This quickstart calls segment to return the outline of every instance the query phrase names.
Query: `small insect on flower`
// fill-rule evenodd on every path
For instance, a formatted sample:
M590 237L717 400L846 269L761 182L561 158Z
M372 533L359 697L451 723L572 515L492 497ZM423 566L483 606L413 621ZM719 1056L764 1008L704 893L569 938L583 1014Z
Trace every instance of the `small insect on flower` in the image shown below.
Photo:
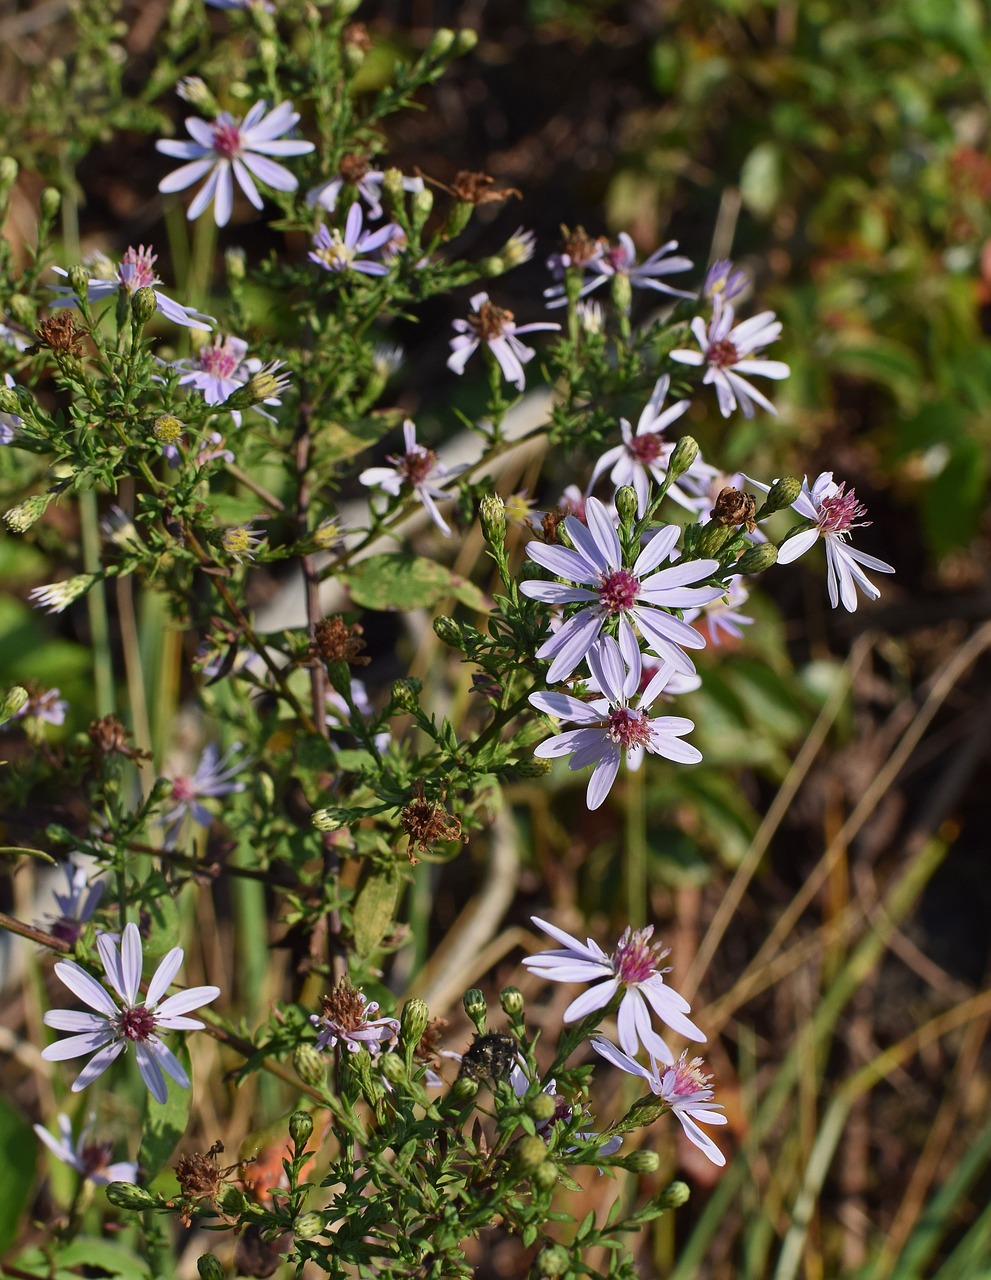
M478 1081L486 1079L496 1082L508 1078L519 1058L520 1046L512 1036L504 1033L489 1033L475 1036L472 1043L462 1057L458 1075L459 1079L466 1077Z

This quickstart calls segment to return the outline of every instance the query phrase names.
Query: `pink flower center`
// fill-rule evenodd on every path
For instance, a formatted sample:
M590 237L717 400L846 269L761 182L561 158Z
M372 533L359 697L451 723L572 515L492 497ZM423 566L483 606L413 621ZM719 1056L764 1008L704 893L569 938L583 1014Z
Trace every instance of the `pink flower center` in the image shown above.
M629 264L627 253L621 242L608 247L604 253L603 258L603 262L614 271L619 272L625 270Z
M118 275L121 282L131 293L140 288L154 286L158 281L153 265L157 259L157 255L153 253L150 247L140 246L137 250L131 245L122 257L118 269Z
M633 438L627 446L628 450L639 463L646 467L654 463L663 451L664 443L657 433L648 433Z
M403 477L414 487L425 482L437 461L437 456L433 451L418 445L397 460L398 469Z
M188 803L192 801L196 795L196 788L191 778L180 776L173 780L171 792L171 798L177 802Z
M704 1091L711 1095L708 1084L711 1077L702 1070L703 1060L699 1058L688 1060L683 1056L679 1061L664 1072L666 1094L681 1097L689 1096Z
M646 981L659 972L657 964L668 952L664 949L650 943L653 932L653 925L634 931L628 928L621 937L612 958L615 973L626 985L635 985Z
M514 314L509 310L497 307L488 300L481 304L476 314L468 317L468 323L481 340L489 343L514 331Z
M728 337L710 344L706 352L706 359L709 365L719 368L725 368L736 364L741 357L734 343Z
M155 1016L145 1005L141 1005L125 1009L118 1018L117 1026L120 1035L126 1039L136 1041L144 1041L153 1035L156 1024Z
M619 707L609 715L607 732L609 739L627 750L639 746L647 746L650 741L649 716L645 711L636 711L628 707Z
M217 342L212 346L200 348L199 361L202 370L211 375L224 379L233 377L241 362L240 357L230 348L226 339L224 343Z
M867 526L872 522L857 520L866 513L867 508L856 500L855 490L851 489L849 493L845 493L845 484L840 484L835 494L821 500L819 506L819 527L824 534L839 534L848 532L851 528Z
M603 575L599 589L599 596L602 607L611 614L618 614L630 609L636 603L641 583L629 570L621 569Z
M112 1147L110 1143L94 1143L86 1143L78 1153L85 1172L89 1175L101 1172L109 1165L112 1153Z
M226 158L231 159L240 153L242 144L240 128L230 120L222 122L215 123L213 127L213 148L215 152Z

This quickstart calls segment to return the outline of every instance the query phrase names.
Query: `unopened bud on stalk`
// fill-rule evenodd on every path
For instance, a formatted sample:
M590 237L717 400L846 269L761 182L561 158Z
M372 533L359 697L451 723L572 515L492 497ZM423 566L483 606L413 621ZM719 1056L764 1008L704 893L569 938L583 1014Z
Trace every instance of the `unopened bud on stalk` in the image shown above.
M504 542L506 530L506 513L504 500L497 494L486 494L481 500L479 511L480 520L485 538L493 546L501 546Z
M463 998L463 1006L466 1013L480 1034L484 1032L487 1016L487 1004L483 992L475 987L467 991Z
M42 191L39 203L43 222L50 225L57 216L61 202L60 192L55 187L47 187Z
M30 696L27 690L20 686L12 686L0 701L0 725L5 724L22 710L29 700Z
M499 994L500 1005L509 1018L518 1018L524 1010L524 998L521 992L513 987L506 987L501 990Z
M428 187L424 187L413 193L411 204L413 228L417 231L421 230L433 209L434 201L434 194Z
M764 504L764 513L769 514L792 505L801 492L801 481L795 477L783 477L774 481L766 497Z
M479 1082L468 1076L460 1076L453 1084L450 1091L450 1097L459 1102L467 1101L475 1097L478 1092Z
M651 1150L643 1149L630 1154L622 1160L622 1167L630 1172L640 1175L652 1174L660 1167L660 1158L657 1152Z
M393 703L401 709L410 712L416 711L419 706L419 696L422 690L422 681L414 677L396 679L392 684L391 693Z
M695 549L699 558L717 557L720 550L734 531L731 527L713 522L703 526L696 542Z
M407 1078L406 1068L399 1054L389 1052L383 1054L377 1059L383 1078L391 1085L398 1086L406 1082Z
M475 48L478 42L478 36L477 32L469 28L463 28L456 33L453 48L455 56L463 56Z
M202 1280L226 1280L226 1272L219 1260L215 1255L209 1253L200 1256L197 1260L197 1271Z
M12 293L7 300L6 308L11 317L24 328L33 329L35 318L35 306L26 295L19 293Z
M232 284L238 284L246 278L246 254L244 249L240 247L232 247L227 249L224 256L225 266L228 281Z
M535 1135L521 1138L512 1148L511 1155L514 1167L523 1175L530 1174L547 1161L547 1146L545 1140Z
M197 76L186 76L179 81L176 87L176 91L179 97L207 116L215 116L221 111L218 103L202 78Z
M468 201L458 201L451 209L444 227L443 234L446 239L453 239L465 229L471 219L474 208L473 202Z
M771 542L750 547L739 559L733 568L735 573L742 575L754 575L763 572L774 565L778 558L778 548Z
M567 1274L572 1266L568 1251L562 1246L556 1244L542 1249L535 1259L533 1275L550 1280L554 1280Z
M440 640L449 647L460 650L463 646L462 635L459 625L453 618L445 615L440 615L433 620L434 631Z
M111 1204L118 1208L134 1210L144 1210L157 1207L158 1201L146 1191L129 1183L119 1182L111 1182L106 1188L106 1197Z
M683 436L676 444L669 461L668 468L668 474L673 482L689 470L699 455L699 447L697 442L692 436Z
M551 772L553 765L550 759L532 756L524 758L516 762L514 766L516 773L523 778L539 778L545 776Z
M289 1126L289 1133L297 1154L304 1149L313 1131L313 1120L311 1115L303 1110L297 1110L290 1115Z
M629 528L637 514L638 500L635 489L629 485L623 485L616 491L615 502L621 523L624 527Z
M326 1083L326 1062L320 1051L313 1045L306 1042L297 1046L293 1053L292 1061L294 1070L302 1082L313 1087L320 1087Z
M536 1189L547 1192L553 1190L557 1184L559 1176L559 1170L557 1165L551 1161L546 1159L531 1173L531 1182Z
M674 1181L654 1200L658 1207L666 1209L675 1209L684 1205L690 1199L690 1190L687 1184L681 1181Z
M332 809L325 808L316 811L312 814L311 822L315 829L325 832L334 832L340 830L344 825Z
M142 287L134 292L131 302L132 317L135 323L142 326L148 323L156 313L157 307L157 299L154 289L147 287Z
M613 277L611 289L612 299L618 311L625 315L629 314L632 302L632 287L628 275L622 272L617 272Z
M424 53L424 59L428 61L435 61L444 57L454 46L456 39L456 33L448 28L440 28L434 34Z
M550 1094L542 1092L536 1095L527 1102L526 1107L527 1114L538 1124L545 1124L553 1118L556 1112L557 1105L554 1099Z
M69 282L76 296L81 299L86 299L88 294L89 270L82 264L73 264L68 273Z
M18 172L18 166L16 160L9 155L0 158L0 214L5 211L9 197L17 178Z
M18 414L22 407L18 398L15 392L6 386L0 385L0 412L8 414Z
M418 1044L424 1033L429 1022L429 1008L421 998L409 998L404 1004L400 1016L400 1033L402 1044L408 1047L413 1047Z
M296 1238L304 1240L310 1240L314 1239L323 1233L325 1225L324 1215L316 1211L310 1211L299 1216L293 1223L293 1233Z
M47 492L30 497L18 505L4 513L3 518L4 523L9 530L16 533L22 533L30 529L45 512L51 500L52 494Z

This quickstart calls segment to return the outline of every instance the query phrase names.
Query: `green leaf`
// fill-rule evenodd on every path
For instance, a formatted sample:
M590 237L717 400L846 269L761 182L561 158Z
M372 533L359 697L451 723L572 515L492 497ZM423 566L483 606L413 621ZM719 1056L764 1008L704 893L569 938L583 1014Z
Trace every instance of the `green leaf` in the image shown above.
M394 921L399 888L399 878L389 872L370 876L359 893L353 909L353 922L355 949L360 957L367 958L374 952Z
M948 461L939 474L927 486L923 499L923 516L927 535L935 553L942 556L956 547L966 544L975 531L982 507L987 481L987 462L981 447L970 437L961 437L955 441Z
M15 1110L0 1097L0 1257L15 1239L21 1224L20 1219L30 1200L34 1184L36 1143L31 1130Z
M485 608L485 597L473 584L433 560L397 552L372 556L341 575L355 603L367 608L380 611L429 608L452 596L472 608L481 609Z
M166 1075L168 1090L166 1102L161 1105L151 1099L146 1115L138 1158L146 1181L153 1179L168 1161L187 1127L192 1099L191 1089L184 1089ZM184 1044L172 1044L171 1048L189 1075L190 1069L189 1052Z
M386 434L400 423L402 416L397 410L360 419L345 426L335 421L320 427L319 434L319 452L321 466L346 459L378 443Z
M81 1237L72 1241L59 1253L59 1265L67 1268L78 1267L87 1269L87 1274L92 1274L93 1267L109 1275L122 1277L126 1280L143 1280L150 1275L147 1266L123 1245L112 1241Z
M45 852L36 849L12 846L0 846L0 856L13 858L28 857L47 862L52 865L57 865L57 860L53 858Z

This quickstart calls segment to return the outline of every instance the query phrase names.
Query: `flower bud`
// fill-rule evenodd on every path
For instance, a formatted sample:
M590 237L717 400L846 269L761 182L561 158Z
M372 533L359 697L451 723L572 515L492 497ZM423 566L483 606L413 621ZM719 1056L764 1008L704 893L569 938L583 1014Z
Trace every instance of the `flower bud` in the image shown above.
M302 1082L313 1087L319 1087L324 1085L326 1081L326 1063L324 1057L316 1047L309 1043L302 1043L295 1048L292 1059L293 1067L297 1075Z
M47 187L42 191L39 203L43 222L50 225L58 214L61 202L60 192L55 187Z
M713 522L702 527L695 545L695 550L699 558L709 558L718 557L718 553L734 531L731 527Z
M10 415L18 415L22 407L16 393L10 388L0 384L0 413L4 413Z
M414 192L411 204L413 227L418 231L423 227L433 208L434 202L434 193L426 186Z
M400 1033L402 1044L407 1047L414 1047L418 1044L424 1033L429 1022L429 1009L425 1002L421 999L415 997L409 999L404 1003L400 1016Z
M651 1150L643 1149L632 1153L622 1160L622 1167L630 1172L640 1175L650 1174L656 1172L660 1165L660 1158L657 1152Z
M311 817L311 823L315 829L325 832L334 832L340 830L345 825L337 815L337 811L330 808L324 808L314 812Z
M119 1182L111 1182L106 1188L106 1197L111 1204L118 1208L136 1210L144 1210L157 1207L158 1201L145 1190L129 1183Z
M413 712L419 708L419 696L422 690L422 681L414 677L406 677L394 681L391 690L391 695L394 705L405 711Z
M479 1082L468 1076L462 1076L456 1079L450 1090L450 1097L456 1101L467 1101L475 1097L479 1088Z
M483 992L475 987L467 991L463 998L463 1005L465 1012L480 1034L484 1031L487 1017L487 1004Z
M0 214L5 210L9 197L17 178L18 172L18 166L16 160L8 155L0 158Z
M18 505L4 513L3 522L11 532L22 533L30 529L45 512L53 496L49 491L41 494L33 495Z
M625 272L616 272L612 279L611 293L613 302L619 312L624 315L628 315L630 311L632 302L632 288L629 277Z
M553 1280L566 1275L570 1271L571 1261L567 1249L560 1245L552 1245L542 1249L535 1259L533 1275Z
M678 440L672 453L669 461L667 473L673 483L693 465L699 454L699 445L692 436L683 436Z
M551 1161L545 1159L530 1175L533 1186L540 1191L549 1192L553 1190L557 1184L559 1176L558 1166Z
M497 255L493 255L479 260L476 265L478 271L481 276L492 278L500 276L506 273L509 268L505 259Z
M468 28L463 28L456 33L453 48L454 56L463 56L475 48L478 42L478 35L475 30Z
M653 1201L658 1207L666 1209L675 1209L684 1205L690 1199L690 1190L687 1184L681 1181L674 1181Z
M76 296L81 299L87 299L88 293L89 272L84 264L75 264L69 269L68 280Z
M226 274L229 284L240 284L246 277L246 254L244 249L240 247L232 247L226 250L224 257Z
M310 1240L314 1239L323 1233L325 1226L324 1214L316 1211L310 1211L299 1216L293 1223L293 1233L296 1238L304 1240Z
M165 414L156 419L152 427L152 434L159 443L166 444L176 444L182 436L185 426L178 418L170 414Z
M533 756L517 761L514 766L515 771L520 777L534 779L543 777L550 773L553 767L552 760L540 757Z
M520 1138L511 1149L511 1157L514 1166L519 1173L525 1175L532 1174L538 1167L547 1162L547 1145L543 1138L534 1135Z
M802 486L801 481L794 477L783 477L774 481L766 497L763 508L764 514L769 515L776 511L792 505L801 493Z
M424 53L424 60L429 61L436 61L445 57L455 44L457 34L449 28L440 28L435 32Z
M615 497L615 504L623 526L629 528L637 514L638 500L635 489L629 485L623 485L617 491Z
M554 1116L557 1108L555 1100L550 1094L541 1092L529 1100L526 1105L526 1113L539 1125L547 1124Z
M215 1255L209 1253L199 1256L196 1263L198 1273L202 1280L226 1280L226 1272L219 1260Z
M735 573L742 575L755 575L764 571L774 565L778 558L778 548L771 542L750 547L739 559L733 567Z
M31 300L25 295L20 293L12 293L7 300L6 308L11 317L19 324L28 329L33 329L35 325L35 307Z
M390 1085L398 1086L406 1082L408 1078L405 1066L402 1059L397 1053L388 1052L381 1055L377 1060L383 1077Z
M473 215L474 205L469 201L458 201L451 209L444 227L443 233L444 239L453 239L465 229Z
M524 1010L524 998L521 992L513 987L506 987L500 991L499 998L502 1009L510 1018L518 1018Z
M463 651L463 642L461 630L458 623L451 617L444 615L438 615L433 622L433 626L435 633L441 641L449 647Z
M491 545L499 547L504 543L506 528L506 513L504 500L497 494L489 493L482 498L479 509L480 520L485 538Z
M30 696L25 688L15 685L8 690L0 702L0 725L5 724L22 710L29 700Z
M289 1120L289 1133L297 1155L304 1150L313 1131L314 1123L311 1115L306 1110L297 1110L292 1113Z

